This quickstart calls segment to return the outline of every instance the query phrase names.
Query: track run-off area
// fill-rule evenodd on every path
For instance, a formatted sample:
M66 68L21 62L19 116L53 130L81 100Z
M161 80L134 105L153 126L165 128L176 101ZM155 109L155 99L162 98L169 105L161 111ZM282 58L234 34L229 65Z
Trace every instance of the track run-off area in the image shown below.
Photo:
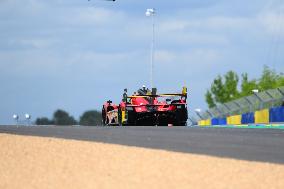
M255 126L260 129L248 128L190 127L99 127L65 126L0 126L0 188L32 188L75 188L136 188L214 188L218 189L235 188L264 188L284 188L284 130L279 127L265 129Z

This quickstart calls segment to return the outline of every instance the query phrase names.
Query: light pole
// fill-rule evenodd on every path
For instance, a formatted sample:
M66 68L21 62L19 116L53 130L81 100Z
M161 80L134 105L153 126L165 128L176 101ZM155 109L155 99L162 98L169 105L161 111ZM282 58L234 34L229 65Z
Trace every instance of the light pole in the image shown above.
M29 114L25 114L25 119L27 120L27 124L30 125L30 123L31 115Z
M146 14L147 17L152 17L152 35L151 52L151 58L150 75L150 82L151 90L154 86L153 79L153 69L154 65L153 67L154 61L154 49L155 45L154 47L155 41L155 19L154 19L156 12L154 8L150 8L152 9L147 9L145 14Z
M263 107L263 103L262 99L258 96L259 90L257 89L253 89L252 92L256 98L257 98L260 103L259 109L262 109Z
M252 92L255 93L259 93L259 90L257 89L253 89Z
M18 123L19 117L16 113L15 115L14 113L13 118L16 122L17 127L18 125Z
M195 112L202 121L203 119L204 118L200 115L202 111L202 110L198 108L198 109L193 110L195 111Z

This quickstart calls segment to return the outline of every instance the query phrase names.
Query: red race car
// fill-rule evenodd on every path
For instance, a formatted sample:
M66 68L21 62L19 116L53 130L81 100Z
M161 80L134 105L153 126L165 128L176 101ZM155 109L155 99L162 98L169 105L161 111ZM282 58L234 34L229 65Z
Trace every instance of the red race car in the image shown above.
M121 103L117 106L108 101L103 107L102 115L104 124L108 125L112 124L117 125L142 126L185 126L187 123L188 116L187 109L187 91L186 87L183 88L182 93L164 94L156 94L157 89L153 88L152 91L144 87L140 89L131 96L127 96L127 89L124 90L123 98Z

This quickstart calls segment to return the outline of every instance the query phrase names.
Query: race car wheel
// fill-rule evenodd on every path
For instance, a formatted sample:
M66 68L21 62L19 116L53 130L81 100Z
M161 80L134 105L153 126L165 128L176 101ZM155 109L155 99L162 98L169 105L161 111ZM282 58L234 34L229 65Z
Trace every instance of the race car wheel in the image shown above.
M119 105L118 112L118 120L119 126L122 126L122 113L121 108Z
M105 125L106 125L106 115L104 107L102 109L102 124Z
M109 125L110 123L109 119L107 117L106 121L106 125Z

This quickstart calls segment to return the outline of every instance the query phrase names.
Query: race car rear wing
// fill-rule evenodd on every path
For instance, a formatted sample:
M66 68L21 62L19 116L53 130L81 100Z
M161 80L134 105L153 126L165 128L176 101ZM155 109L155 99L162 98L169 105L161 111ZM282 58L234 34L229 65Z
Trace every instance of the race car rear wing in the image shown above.
M177 96L186 97L186 95L180 94L162 94L158 95L137 95L127 96L127 98L142 98L146 97L144 98L149 97L155 97L153 98L160 97L166 97Z
M139 105L127 104L126 107L158 107L162 105L160 104L143 104ZM183 105L186 103L172 103L169 105Z
M140 94L128 96L127 93L127 89L124 90L123 99L123 101L127 102L127 99L138 98L149 98L166 97L171 97L176 96L185 97L183 98L187 99L187 89L188 88L184 87L183 86L182 93L172 93L160 94L156 94L157 89L152 89L152 94L138 95Z

